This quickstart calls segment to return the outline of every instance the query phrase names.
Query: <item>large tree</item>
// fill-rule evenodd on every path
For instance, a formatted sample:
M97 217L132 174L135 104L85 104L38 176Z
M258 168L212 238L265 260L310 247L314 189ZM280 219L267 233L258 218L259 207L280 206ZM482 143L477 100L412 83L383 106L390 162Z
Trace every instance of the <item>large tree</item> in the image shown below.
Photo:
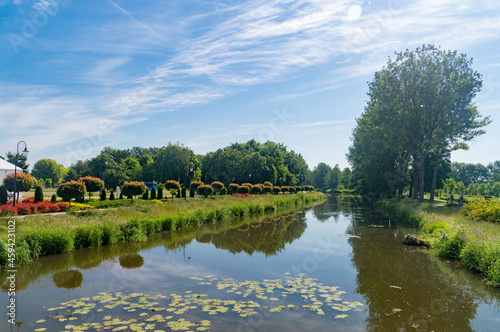
M413 196L423 201L425 184L425 167L427 159L432 155L434 168L432 177L431 196L434 193L439 161L449 156L451 150L468 147L466 143L484 132L481 128L489 123L489 117L482 118L472 101L481 88L481 75L472 69L472 60L467 59L466 55L442 50L431 45L425 45L414 50L397 53L395 60L389 59L385 67L375 74L373 82L369 83L369 101L353 133L353 144L349 151L348 158L360 180L379 184L379 192L393 193L404 185L407 170L411 169Z
M64 167L55 161L51 159L39 159L34 165L31 174L38 179L51 179L53 185L60 183L63 176L64 171Z

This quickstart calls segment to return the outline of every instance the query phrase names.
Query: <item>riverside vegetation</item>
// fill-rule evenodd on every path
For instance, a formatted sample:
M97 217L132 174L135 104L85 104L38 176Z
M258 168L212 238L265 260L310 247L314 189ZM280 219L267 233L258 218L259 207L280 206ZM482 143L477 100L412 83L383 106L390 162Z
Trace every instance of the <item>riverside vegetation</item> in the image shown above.
M456 205L446 205L428 202L420 203L407 198L401 199L383 199L377 203L381 210L392 215L399 221L407 223L420 229L422 238L438 256L459 261L467 268L480 274L496 287L500 286L500 202L484 200L474 200L460 208Z
M261 195L242 198L238 197L226 196L210 199L199 198L186 200L178 200L174 203L168 203L152 200L148 201L140 200L129 206L122 206L115 209L102 211L85 211L81 213L72 212L62 215L40 215L30 216L20 219L16 219L16 243L15 248L17 265L27 262L40 256L62 253L81 248L92 247L124 241L145 241L149 235L186 227L190 227L259 214L281 212L291 208L298 208L324 199L324 195L320 193L298 193L300 194L277 197L270 195ZM0 265L5 266L8 261L8 251L7 242L4 237L0 242ZM2 218L0 225L3 234L7 234L7 226L8 218Z

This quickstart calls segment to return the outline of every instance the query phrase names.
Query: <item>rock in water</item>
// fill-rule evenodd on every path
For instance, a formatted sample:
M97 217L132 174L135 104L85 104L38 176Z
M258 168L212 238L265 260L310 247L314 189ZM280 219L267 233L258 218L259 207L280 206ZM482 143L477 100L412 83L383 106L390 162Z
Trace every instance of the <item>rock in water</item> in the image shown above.
M428 244L426 242L410 234L408 234L405 238L403 242L403 244L409 245L422 246L426 246L427 248Z

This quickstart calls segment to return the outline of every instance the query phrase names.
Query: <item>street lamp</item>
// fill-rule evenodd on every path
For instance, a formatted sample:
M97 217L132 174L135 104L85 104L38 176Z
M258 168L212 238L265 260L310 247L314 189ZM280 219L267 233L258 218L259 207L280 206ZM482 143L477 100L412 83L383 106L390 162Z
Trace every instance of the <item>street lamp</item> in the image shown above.
M16 202L17 182L17 166L19 155L19 150L21 142L24 146L24 150L23 148L22 154L26 155L30 152L27 149L27 145L25 141L19 141L17 145L17 150L15 164L15 169L14 176L15 174L14 181L14 194L13 207L15 207Z

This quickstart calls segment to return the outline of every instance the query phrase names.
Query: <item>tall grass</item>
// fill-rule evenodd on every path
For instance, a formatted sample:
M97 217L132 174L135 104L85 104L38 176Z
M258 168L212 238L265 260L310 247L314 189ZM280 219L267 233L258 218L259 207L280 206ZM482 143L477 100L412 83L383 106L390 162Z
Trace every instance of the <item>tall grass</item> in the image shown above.
M420 229L424 238L429 241L432 249L438 256L459 261L467 268L480 274L496 286L500 286L500 224L486 221L471 220L463 215L470 215L471 208L466 205L461 209L455 206L449 206L437 203L419 203L410 199L389 199L378 202L377 206L383 211L395 217L398 222L402 222ZM475 205L474 210L475 215L481 214ZM486 215L492 215L487 210Z
M99 246L114 243L121 241L136 242L146 241L149 236L162 232L206 224L213 224L225 220L236 220L265 213L273 213L285 210L291 207L298 207L313 203L324 199L324 195L316 193L310 193L305 195L300 194L278 199L266 195L242 198L225 197L218 199L197 199L195 203L178 200L178 204L164 203L136 202L132 205L102 212L78 213L69 214L62 216L37 216L20 219L16 219L17 231L16 248L16 264L21 264L40 256L63 253L76 249ZM6 265L8 256L7 239L3 237L0 241L0 265ZM4 219L2 226L6 223Z

